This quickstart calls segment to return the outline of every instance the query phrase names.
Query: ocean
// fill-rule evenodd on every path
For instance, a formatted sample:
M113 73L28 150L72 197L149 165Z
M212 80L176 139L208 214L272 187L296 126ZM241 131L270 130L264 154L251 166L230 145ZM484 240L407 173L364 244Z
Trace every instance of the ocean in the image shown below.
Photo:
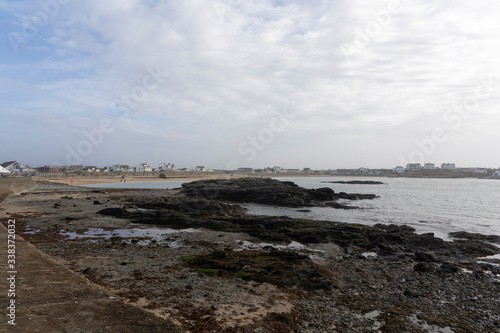
M328 187L337 192L377 194L379 199L354 201L344 200L340 202L361 208L354 210L335 209L328 207L306 207L311 212L301 212L296 208L281 207L252 204L244 205L250 214L293 217L354 223L373 225L378 223L404 225L412 226L419 233L433 232L437 237L448 239L449 232L462 231L500 235L500 181L493 179L433 179L411 178L354 178L332 177L289 177L275 179L291 181L305 188L313 188ZM182 180L173 182L154 182L134 183L96 184L91 187L114 188L174 188L182 186ZM383 185L357 185L322 183L326 181L348 181L355 180L382 181Z

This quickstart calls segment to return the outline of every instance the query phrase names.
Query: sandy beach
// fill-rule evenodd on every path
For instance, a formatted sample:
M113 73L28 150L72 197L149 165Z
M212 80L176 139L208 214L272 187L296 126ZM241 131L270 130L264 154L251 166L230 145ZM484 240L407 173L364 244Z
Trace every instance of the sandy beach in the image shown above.
M38 177L33 177L34 180L41 181L47 181L60 184L79 186L79 185L102 184L106 183L135 182L160 182L183 181L192 181L204 179L226 179L243 177L247 177L249 175L239 174L234 175L223 173L197 173L194 172L190 173L168 174L167 173L166 178L160 178L158 173L152 174L134 174L112 175L103 174L101 175L77 175Z

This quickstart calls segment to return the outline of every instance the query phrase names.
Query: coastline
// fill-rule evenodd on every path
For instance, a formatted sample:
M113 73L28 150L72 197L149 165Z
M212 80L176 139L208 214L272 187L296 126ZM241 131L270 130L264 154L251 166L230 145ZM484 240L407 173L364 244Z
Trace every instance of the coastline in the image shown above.
M134 175L130 174L116 175L83 176L72 176L70 175L62 177L34 177L32 178L38 181L45 181L60 184L77 186L82 185L104 184L113 183L119 183L125 181L130 183L141 182L161 182L184 181L192 181L204 179L227 179L245 177L244 175L236 175L232 176L229 174L202 174L198 173L193 175L178 175L174 176L170 175L165 178L160 178L159 174L155 175Z
M266 178L292 178L296 177L313 178L345 178L349 179L396 178L448 179L462 179L466 178L477 179L500 179L500 177L487 176L459 170L445 171L441 170L435 171L424 170L422 171L400 173L388 172L380 174L329 174L307 173L255 173L216 171L214 172L180 172L176 171L144 173L90 173L68 174L56 176L32 176L33 180L42 182L44 181L77 186L81 185L102 184L126 182L159 182L182 181L192 181L206 179L233 179L245 177ZM160 178L160 174L164 174L166 178Z
M60 264L102 287L119 302L134 305L137 312L147 311L164 320L173 320L179 327L190 328L192 332L218 331L222 332L266 330L270 332L297 331L306 332L387 331L413 332L422 329L418 321L436 329L453 328L455 332L500 327L500 315L496 302L500 292L500 287L478 266L470 273L460 270L470 266L471 259L441 259L418 254L426 260L416 259L414 252L398 250L397 246L382 243L379 251L388 251L385 255L367 253L355 246L341 246L331 243L306 244L302 247L289 247L293 243L264 241L248 234L197 228L195 232L173 232L162 235L137 233L149 226L132 224L126 219L97 214L101 209L125 207L135 210L144 204L168 200L178 195L178 191L172 190L93 189L43 182L38 188L23 195L11 197L2 203L2 218L16 218L20 235L56 260ZM272 253L272 247L280 252L314 257L313 266L331 281L330 289L309 290L298 287L281 287L268 283L244 280L240 277L212 275L210 270L190 267L188 260L207 253ZM450 270L458 267L459 271L451 272L432 260L451 262ZM474 294L484 294L480 304L473 302ZM284 265L279 276L290 274ZM418 265L430 271L416 271ZM488 318L481 318L485 312L490 313ZM240 252L249 248L253 252ZM448 313L437 317L435 313ZM113 232L122 235L112 237ZM130 230L128 234L120 230Z

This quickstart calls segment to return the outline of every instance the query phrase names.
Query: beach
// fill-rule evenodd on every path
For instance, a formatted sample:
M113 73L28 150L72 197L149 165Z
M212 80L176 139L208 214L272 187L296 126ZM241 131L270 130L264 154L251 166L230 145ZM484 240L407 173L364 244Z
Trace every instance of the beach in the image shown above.
M181 181L190 181L204 179L224 179L242 177L245 175L233 175L225 173L190 172L188 173L174 172L176 173L165 173L165 178L160 178L159 173L143 174L99 174L87 175L83 174L59 176L33 177L35 180L42 181L46 181L63 184L77 186L81 185L100 184L127 182L158 182Z
M246 219L244 212L232 204L227 205L207 197L184 197L180 190L99 189L65 185L66 179L54 179L50 182L39 182L35 189L27 189L2 201L0 213L2 221L16 219L16 233L52 259L56 265L99 287L109 300L129 306L139 313L150 315L180 331L191 332L395 332L426 332L430 330L448 332L494 331L500 329L500 308L498 304L500 285L495 260L479 262L459 251L495 254L495 248L479 241L443 243L432 237L416 235L404 228L378 229L339 224L335 226L345 242L332 241L325 242L318 238L329 233L322 230L311 234L310 242L303 242L307 230L297 234L291 229L270 229L274 222L263 217L257 229L235 229L228 221ZM177 201L190 207L180 219L175 219ZM99 178L100 183L108 181L120 182L120 178ZM153 220L166 221L162 226L149 225ZM92 320L105 323L107 319L97 316ZM31 314L33 321L42 320L35 314ZM209 201L200 205L200 199ZM146 181L138 177L133 180Z

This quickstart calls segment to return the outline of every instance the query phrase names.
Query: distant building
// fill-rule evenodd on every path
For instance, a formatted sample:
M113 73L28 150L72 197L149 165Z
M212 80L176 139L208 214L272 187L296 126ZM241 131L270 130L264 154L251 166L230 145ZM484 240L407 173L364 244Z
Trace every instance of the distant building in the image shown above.
M8 174L11 172L7 170L7 169L0 165L0 175L3 174Z
M364 167L362 167L358 169L357 172L358 173L363 174L367 174L369 173L369 169Z
M151 172L153 171L152 166L151 168L147 162L141 162L137 168L137 172Z
M238 168L237 171L240 172L253 172L253 168L249 168L243 167L242 168Z
M9 162L5 162L1 164L2 167L11 173L26 173L35 172L35 170L19 162L15 161L11 161Z
M456 166L455 168L455 163L444 163L441 165L441 169L448 170L455 170Z
M127 172L131 171L129 165L124 165L116 164L111 167L111 171L114 172Z
M493 175L495 177L500 177L500 170L498 170L494 172Z
M206 168L203 166L196 166L194 169L194 171L198 172L202 172L206 171Z
M314 172L310 169L312 168L306 167L304 168L303 168L302 172L307 173L311 173Z
M172 163L163 163L159 168L160 171L170 171L177 170L177 167Z
M422 170L422 167L420 163L410 163L406 165L406 171L418 171Z
M40 167L36 168L36 171L40 173L59 173L64 172L64 167L56 166L42 166L44 167Z
M426 170L432 170L436 169L436 167L434 163L425 163L424 168Z
M83 171L84 166L82 165L68 165L70 166L66 166L64 170L66 171L64 172L78 172Z
M300 171L300 169L281 169L281 171L279 172L284 173L299 173Z
M85 166L82 171L87 172L97 172L95 171L99 169L95 166Z
M474 173L485 174L487 174L487 170L483 168L478 168L474 170Z
M405 172L405 168L401 166L398 166L394 168L393 171L395 173L403 173Z

